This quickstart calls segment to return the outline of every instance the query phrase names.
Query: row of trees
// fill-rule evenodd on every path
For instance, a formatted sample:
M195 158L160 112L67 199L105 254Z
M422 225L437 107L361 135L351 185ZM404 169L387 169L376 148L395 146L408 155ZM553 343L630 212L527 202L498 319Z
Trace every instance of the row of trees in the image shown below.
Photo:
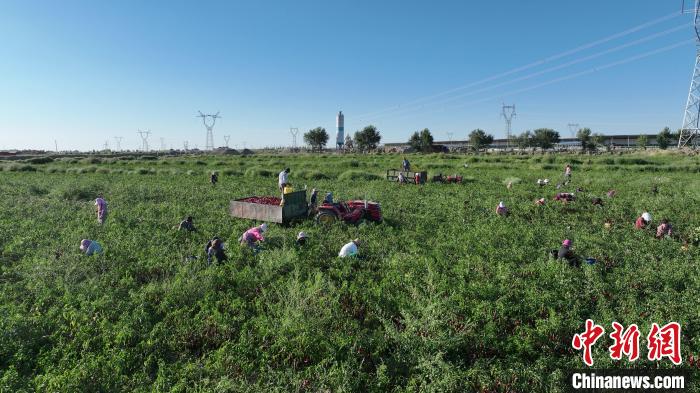
M526 131L514 137L512 141L514 145L522 149L532 148L549 149L560 142L560 136L557 131L547 128L542 128L532 131ZM359 151L364 152L376 149L381 139L381 135L375 126L369 125L360 130L356 131L352 140L348 134L345 142L346 146L353 147ZM433 145L434 139L429 129L425 128L412 134L408 142L409 146L415 151L422 152L430 152L434 149ZM599 133L593 133L590 128L583 128L578 130L576 137L580 142L583 151L594 151L604 144L605 136ZM315 150L322 151L328 142L329 136L325 129L320 126L304 134L304 141ZM480 150L486 148L493 143L494 137L481 129L475 129L469 135L469 142L472 150ZM670 128L666 127L656 136L657 146L662 149L666 149L678 140L679 132L671 132ZM648 141L647 135L640 135L636 141L637 146L646 149Z
M381 135L375 126L369 125L360 130L355 132L354 138L350 139L348 135L345 139L346 146L357 149L362 152L369 151L376 149L381 139ZM328 142L329 136L324 127L318 127L308 131L304 135L304 141L313 148L311 150L317 150L320 152L324 149Z

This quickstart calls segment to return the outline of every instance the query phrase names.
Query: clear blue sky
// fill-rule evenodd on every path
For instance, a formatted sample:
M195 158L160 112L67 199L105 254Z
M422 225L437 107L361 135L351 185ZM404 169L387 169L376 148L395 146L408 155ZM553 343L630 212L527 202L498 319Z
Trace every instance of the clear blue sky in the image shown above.
M690 15L680 16L680 0L498 1L190 1L48 1L6 0L0 3L0 149L19 148L53 149L56 138L60 149L99 149L107 139L114 148L114 136L123 136L122 148L139 148L138 128L152 130L151 146L160 147L160 138L177 149L188 139L190 147L205 147L205 132L196 111L221 112L222 118L214 129L215 145L223 145L223 135L231 135L231 147L290 145L289 126L306 130L321 125L335 136L335 115L340 108L346 115L346 134L373 123L380 129L384 142L405 141L413 131L429 127L437 139L462 138L473 128L482 128L500 138L504 135L504 121L499 117L502 102L516 104L517 115L513 123L514 132L549 126L568 136L567 123L574 122L603 133L658 132L663 126L680 127L694 60L693 34ZM653 21L658 22L595 46L475 86L410 104L416 100L477 82ZM675 48L643 58L633 58L679 43Z

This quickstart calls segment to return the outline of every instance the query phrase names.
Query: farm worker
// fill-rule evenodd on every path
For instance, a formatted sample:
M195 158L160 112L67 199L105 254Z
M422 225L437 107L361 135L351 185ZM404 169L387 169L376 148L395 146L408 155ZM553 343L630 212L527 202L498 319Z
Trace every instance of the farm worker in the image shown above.
M311 193L310 200L308 207L309 215L313 214L316 210L318 195L318 190L314 188Z
M592 204L595 205L603 207L603 202L601 198L595 197L592 200Z
M509 181L507 184L507 188L508 190L512 189L512 181Z
M546 202L545 198L541 198L535 201L535 203L536 205L541 206L545 205Z
M354 239L353 241L344 245L341 249L338 255L338 256L342 258L347 257L353 257L357 255L358 251L358 247L361 243L362 242L358 239Z
M566 202L573 201L575 200L575 194L573 193L557 193L554 198L554 200L558 201L562 200Z
M288 175L290 171L290 168L286 168L278 174L278 184L280 191L283 191L284 187L287 183L288 179Z
M543 179L538 179L537 182L537 184L541 187L545 186L546 184Z
M107 214L107 203L102 197L98 197L95 201L95 205L97 209L97 219L99 223L100 224L104 224Z
M211 264L214 257L216 258L219 263L227 260L227 256L225 255L223 242L219 238L215 238L211 241L207 251L207 260L208 264Z
M185 230L189 232L192 232L197 230L194 226L193 221L193 216L189 216L179 224L178 230Z
M332 192L327 192L329 193L326 193L323 203L326 204L333 204L333 196Z
M246 245L257 252L256 242L263 242L265 241L263 233L267 231L268 227L266 223L264 223L258 226L251 228L245 232L239 239L241 245Z
M652 217L649 212L645 212L639 217L638 217L635 223L635 227L638 229L643 229L647 227L651 222L652 221Z
M300 246L304 246L306 242L307 238L307 234L303 231L298 233L296 240L296 245Z
M574 266L578 267L580 264L580 262L572 250L572 241L566 238L562 243L562 245L559 250L557 254L557 260L565 259L568 263L569 261L570 266Z
M218 181L218 173L214 171L215 172L212 172L210 177L210 181L212 185L216 185L216 184Z
M570 164L567 164L565 168L565 170L564 175L568 183L569 180L570 182L572 172L572 168L571 168Z
M404 156L402 163L402 167L403 171L407 171L406 172L410 171L410 163Z
M399 172L398 177L397 179L398 183L406 183L406 179L403 173L404 172Z
M84 252L86 256L91 256L95 254L101 254L102 252L102 247L95 241L86 239L82 239L81 242L80 246L80 250Z
M496 209L496 213L502 216L507 216L509 212L503 201L500 201Z
M661 220L660 224L657 228L656 234L656 238L660 239L668 236L669 238L672 234L672 227L668 220L664 218L664 219Z

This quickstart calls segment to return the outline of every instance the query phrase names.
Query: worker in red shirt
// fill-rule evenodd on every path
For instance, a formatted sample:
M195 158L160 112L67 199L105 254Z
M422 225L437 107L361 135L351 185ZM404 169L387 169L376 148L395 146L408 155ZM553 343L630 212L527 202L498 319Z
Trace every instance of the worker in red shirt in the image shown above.
M649 212L645 212L639 217L638 217L635 223L635 227L638 229L645 229L652 221L652 217Z

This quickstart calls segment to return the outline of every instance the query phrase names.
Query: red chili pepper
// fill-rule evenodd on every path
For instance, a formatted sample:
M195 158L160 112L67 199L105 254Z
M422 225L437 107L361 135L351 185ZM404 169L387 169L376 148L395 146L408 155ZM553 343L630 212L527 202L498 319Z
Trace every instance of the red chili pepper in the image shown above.
M281 203L281 199L276 197L260 196L262 197L250 197L239 200L243 202L270 205L278 205Z

